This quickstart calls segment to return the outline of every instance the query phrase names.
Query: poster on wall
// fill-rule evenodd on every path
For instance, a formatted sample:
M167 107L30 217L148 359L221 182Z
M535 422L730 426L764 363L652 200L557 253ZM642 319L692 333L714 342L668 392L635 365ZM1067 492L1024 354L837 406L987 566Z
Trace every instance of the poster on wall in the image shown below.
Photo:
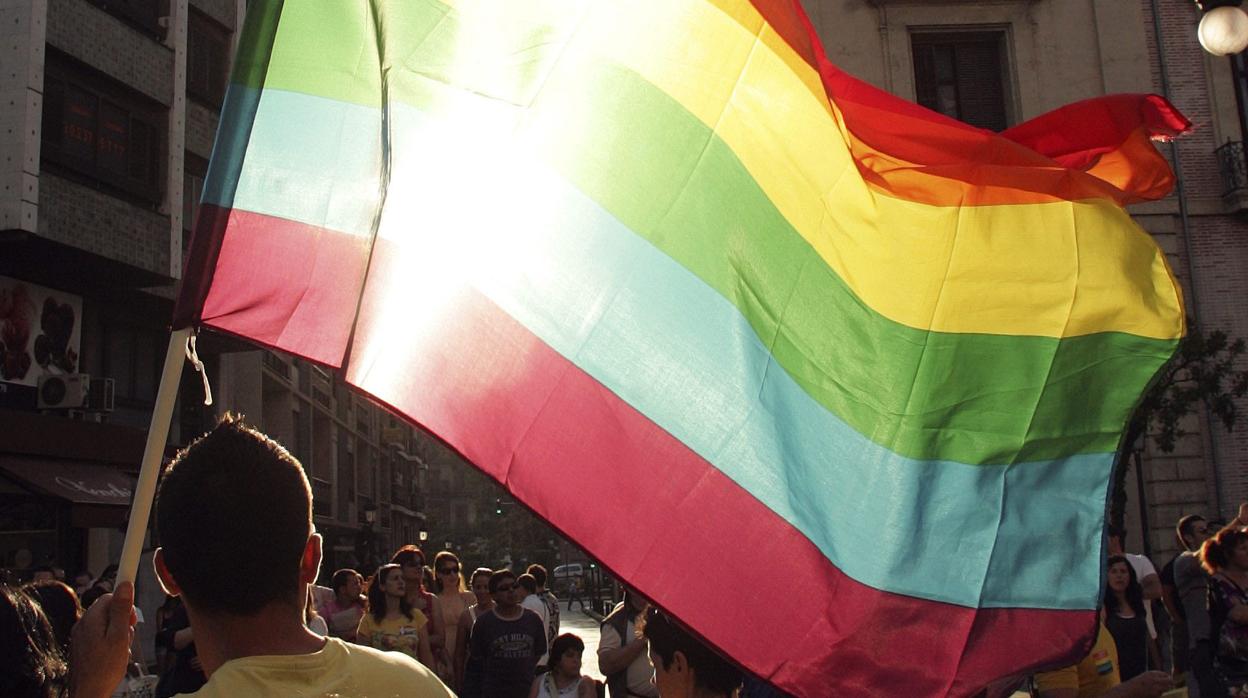
M79 372L82 302L81 297L58 291L24 281L0 276L0 405L34 407L35 391L41 376L70 374Z

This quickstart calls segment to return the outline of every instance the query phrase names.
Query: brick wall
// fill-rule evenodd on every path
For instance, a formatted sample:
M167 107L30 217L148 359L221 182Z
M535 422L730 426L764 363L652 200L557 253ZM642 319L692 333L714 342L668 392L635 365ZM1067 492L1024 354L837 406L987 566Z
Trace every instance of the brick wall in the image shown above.
M1194 123L1195 131L1177 141L1183 184L1190 214L1185 232L1171 196L1170 220L1163 225L1174 228L1179 237L1168 251L1173 254L1176 274L1182 278L1189 312L1194 310L1204 330L1222 329L1238 337L1248 338L1248 223L1220 198L1223 185L1214 153L1218 132L1238 139L1238 133L1217 122L1210 72L1211 63L1222 59L1205 56L1195 36L1199 16L1190 0L1157 0L1170 98ZM1236 503L1248 498L1248 471L1243 466L1248 449L1248 422L1229 435L1220 425L1209 425L1200 413L1189 422L1193 435L1183 439L1173 455L1150 452L1144 470L1154 553L1174 550L1173 525L1184 513L1230 516ZM1142 0L1155 91L1162 91L1161 62L1152 21L1152 0ZM1240 401L1239 409L1248 416L1248 401ZM1247 360L1239 368L1248 369ZM1220 503L1215 490L1220 489Z
M170 247L169 242L170 229L167 217L44 171L40 179L41 212L38 234L43 237L65 243L101 256L168 276Z

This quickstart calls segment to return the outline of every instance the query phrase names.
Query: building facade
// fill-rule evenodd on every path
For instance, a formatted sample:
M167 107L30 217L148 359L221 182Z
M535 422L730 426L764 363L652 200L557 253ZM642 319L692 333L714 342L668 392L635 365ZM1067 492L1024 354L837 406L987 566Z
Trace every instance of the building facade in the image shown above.
M1159 242L1181 284L1192 328L1227 331L1232 337L1248 338L1248 183L1245 179L1243 57L1221 58L1204 53L1195 36L1200 14L1192 0L952 0L808 0L804 3L831 59L843 69L887 91L980 127L1001 130L1068 103L1108 94L1149 92L1164 95L1194 122L1194 130L1171 145L1158 145L1174 166L1180 182L1171 197L1129 208L1136 221ZM1189 432L1169 454L1146 442L1142 473L1130 472L1127 484L1128 547L1163 561L1175 552L1174 524L1187 512L1231 519L1239 503L1248 499L1248 427L1229 432L1201 411L1187 422Z

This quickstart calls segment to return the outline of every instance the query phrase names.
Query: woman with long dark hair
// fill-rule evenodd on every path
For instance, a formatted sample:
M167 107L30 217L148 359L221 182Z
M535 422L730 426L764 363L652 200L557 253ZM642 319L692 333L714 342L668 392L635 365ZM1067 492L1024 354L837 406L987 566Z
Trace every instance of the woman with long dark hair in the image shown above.
M1203 543L1200 554L1202 564L1211 576L1209 580L1209 609L1211 624L1211 638L1215 646L1215 667L1227 689L1239 689L1234 695L1245 695L1248 690L1248 534L1239 528L1228 527Z
M401 568L396 564L388 564L379 568L369 583L367 596L369 608L361 620L356 633L357 642L380 650L404 652L432 669L433 663L427 630L428 619L418 610L411 608L406 597L406 585Z
M1160 666L1157 650L1148 630L1142 588L1129 561L1123 556L1111 556L1108 560L1104 607L1105 611L1105 625L1113 637L1118 652L1120 677L1124 682L1146 671L1151 661L1154 667Z

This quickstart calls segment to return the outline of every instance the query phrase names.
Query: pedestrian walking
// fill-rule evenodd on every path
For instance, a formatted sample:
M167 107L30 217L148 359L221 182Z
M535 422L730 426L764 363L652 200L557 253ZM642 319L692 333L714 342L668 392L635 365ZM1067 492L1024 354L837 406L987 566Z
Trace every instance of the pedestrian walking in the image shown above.
M582 595L584 588L583 578L579 576L570 577L569 590L569 611L571 612L573 604L578 604L583 612L585 605Z
M435 575L434 588L438 608L441 615L440 622L444 636L443 648L435 652L436 672L443 681L454 686L456 675L454 656L458 641L460 616L476 601L474 595L466 589L459 559L455 554L449 551L441 551L434 557L434 567Z
M473 572L471 579L471 589L476 602L463 612L458 621L457 641L455 651L456 682L454 686L462 698L480 698L481 692L482 658L471 654L469 646L469 639L476 619L494 607L493 599L489 591L489 582L494 572L488 568L479 568Z
M567 633L556 637L551 644L550 655L550 671L538 676L533 682L529 694L529 698L594 698L597 693L595 683L591 678L581 674L582 658L585 647L584 643L576 634Z
M517 591L521 606L533 612L541 619L543 630L543 639L541 656L538 661L538 672L547 665L549 654L549 645L551 638L549 634L549 612L544 599L538 596L536 578L527 572L516 578L519 586Z
M1105 594L1105 624L1114 640L1119 659L1120 680L1127 681L1146 671L1151 663L1154 668L1161 668L1155 644L1149 635L1142 589L1128 560L1122 556L1112 556L1108 559Z
M513 572L506 568L495 571L489 580L489 587L495 604L494 608L478 617L472 628L470 643L470 654L480 657L482 662L481 695L490 698L527 698L538 661L545 649L545 627L539 616L519 605L516 578Z
M1248 534L1236 527L1228 527L1204 543L1201 550L1202 565L1211 576L1209 583L1210 636L1214 649L1214 666L1222 684L1232 696L1248 695Z
M559 602L548 586L548 574L545 567L536 563L531 565L526 569L526 573L532 575L536 583L536 594L545 604L547 612L547 636L550 640L552 647L554 639L560 635L560 611ZM552 655L551 662L556 661Z
M368 613L364 615L357 630L357 642L381 650L402 652L432 669L433 662L427 630L428 621L422 613L410 606L406 591L406 581L399 565L387 564L378 569L368 586Z
M363 578L356 570L348 568L337 570L331 579L331 587L332 595L318 611L327 623L330 636L337 637L349 642L355 642L358 626L366 611L368 601L362 594Z
M427 631L432 652L445 647L441 616L437 609L437 599L425 584L425 556L418 546L409 544L402 547L392 556L391 563L400 565L405 583L408 604L415 610L420 611L429 622Z
M1170 658L1170 671L1177 680L1186 675L1190 667L1189 637L1187 627L1187 618L1183 603L1179 595L1175 575L1175 566L1183 552L1197 551L1210 534L1208 525L1204 517L1192 514L1180 518L1176 525L1176 538L1179 544L1180 552L1164 565L1159 575L1162 586L1162 600L1170 619L1171 633L1169 650Z
M653 682L654 668L649 657L647 642L641 634L641 620L649 605L648 599L631 589L625 589L624 598L603 621L600 627L600 639L598 653L599 668L606 677L611 698L628 698L635 695L644 698L657 698L658 690Z

